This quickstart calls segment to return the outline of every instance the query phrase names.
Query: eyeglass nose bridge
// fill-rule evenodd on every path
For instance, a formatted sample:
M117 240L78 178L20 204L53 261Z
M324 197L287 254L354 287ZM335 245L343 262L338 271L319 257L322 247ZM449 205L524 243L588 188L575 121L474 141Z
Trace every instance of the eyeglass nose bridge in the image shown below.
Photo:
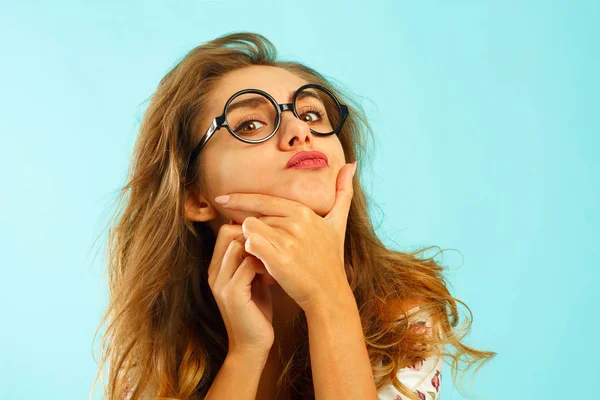
M284 111L291 111L296 119L302 121L299 116L295 112L293 107L293 103L283 103L279 104L275 102L275 104L278 104L278 108L279 112L277 124L273 132L267 137L255 143L262 142L268 140L274 136L279 130L281 126L281 116ZM319 136L328 136L336 132L332 132L328 134L324 134L313 131L313 129L309 127L311 134ZM240 140L246 141L244 138Z
M291 111L296 119L300 120L300 119L294 110L293 105L293 103L283 103L279 104L276 102L274 103L277 105L278 113L278 119L277 124L274 130L265 140L267 140L273 137L279 130L281 126L281 116L284 111ZM312 134L314 134L310 128L309 128Z
M285 104L280 104L279 106L280 114L284 112L284 111L288 111L288 110L293 112L293 104L291 103L287 103Z
M277 132L281 126L281 117L283 112L286 111L291 111L296 119L300 119L294 110L293 105L293 103L281 103L283 104L278 104L279 113L278 118L279 120L275 130L273 134Z

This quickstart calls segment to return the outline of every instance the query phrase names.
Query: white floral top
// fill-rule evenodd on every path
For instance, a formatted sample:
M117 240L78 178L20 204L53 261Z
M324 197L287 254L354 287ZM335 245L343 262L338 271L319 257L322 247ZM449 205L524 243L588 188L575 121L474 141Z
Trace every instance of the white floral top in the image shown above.
M404 384L407 388L415 393L421 400L439 400L440 396L441 376L443 361L442 357L430 357L411 366L400 369L397 374L397 379ZM431 317L426 312L420 312L409 317L409 328L417 329L428 334L432 332L433 326ZM405 400L406 396L402 395L391 383L378 391L378 400ZM409 310L409 314L419 309L419 305Z

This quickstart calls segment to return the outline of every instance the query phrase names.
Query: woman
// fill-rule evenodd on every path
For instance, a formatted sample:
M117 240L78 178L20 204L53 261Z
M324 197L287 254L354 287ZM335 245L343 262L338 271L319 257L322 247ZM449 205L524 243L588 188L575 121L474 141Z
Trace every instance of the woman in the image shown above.
M331 398L430 399L439 397L443 356L451 357L454 378L461 357L471 365L491 359L496 353L476 350L460 343L470 326L458 330L457 300L447 290L441 267L432 258L417 258L420 252L404 253L387 249L376 236L367 212L367 199L354 172L366 153L366 132L372 132L363 112L343 91L313 69L296 62L278 61L273 44L260 34L243 32L225 35L193 49L161 80L142 121L128 182L121 192L121 204L109 237L110 304L102 322L110 321L103 343L102 363L109 361L108 399L163 399L292 399ZM457 354L445 353L444 345L454 345Z

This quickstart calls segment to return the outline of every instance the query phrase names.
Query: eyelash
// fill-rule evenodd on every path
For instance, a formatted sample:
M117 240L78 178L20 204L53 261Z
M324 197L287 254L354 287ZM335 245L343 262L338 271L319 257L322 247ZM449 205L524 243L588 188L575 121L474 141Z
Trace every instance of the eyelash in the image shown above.
M323 114L320 110L311 107L302 114L306 113L313 112L318 114L321 119L323 118Z
M236 132L242 127L244 123L251 121L257 121L257 119L251 116L247 117L243 120L238 123L234 129Z

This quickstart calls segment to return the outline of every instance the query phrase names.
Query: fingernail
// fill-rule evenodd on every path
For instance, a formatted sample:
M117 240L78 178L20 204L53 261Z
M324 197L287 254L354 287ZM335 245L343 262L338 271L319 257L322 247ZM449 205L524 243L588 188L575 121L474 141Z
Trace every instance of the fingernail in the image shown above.
M354 165L353 169L352 176L354 176L356 172L357 166L357 161L353 162L353 167Z
M223 205L227 204L227 203L229 199L229 195L224 195L220 196L217 196L215 199L216 202L221 204Z

